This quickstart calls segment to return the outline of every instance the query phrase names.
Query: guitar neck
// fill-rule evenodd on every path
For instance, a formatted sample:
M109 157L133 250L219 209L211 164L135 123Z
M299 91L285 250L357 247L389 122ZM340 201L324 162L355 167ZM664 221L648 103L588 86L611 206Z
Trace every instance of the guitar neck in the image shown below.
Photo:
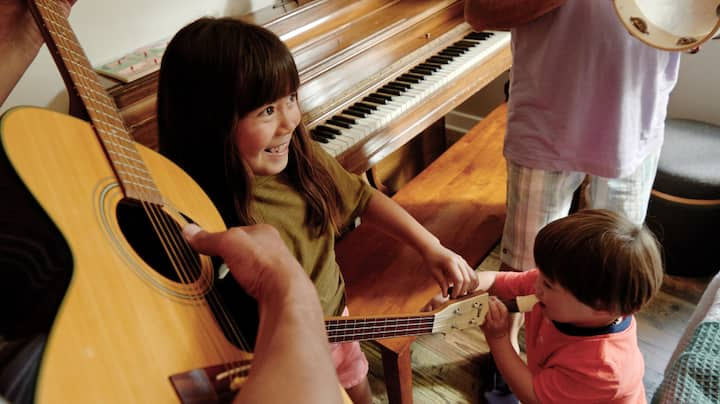
M329 341L335 343L354 341L362 341L404 336L415 336L429 334L438 330L433 330L435 322L435 314L428 314L426 315L387 317L369 317L365 318L355 317L351 317L331 318L326 320L326 329Z
M57 0L34 0L28 2L31 11L66 84L71 99L80 103L90 120L106 155L126 196L141 201L163 204L163 199L153 179L138 152L133 139L129 134L113 100L99 83L97 76L67 20Z
M467 296L459 299L450 301L440 308L431 312L414 315L402 315L387 317L376 316L372 317L332 317L326 318L326 331L330 342L334 343L354 341L362 341L405 336L416 336L453 330L461 330L471 327L477 327L483 324L488 308L489 295L484 293ZM503 302L510 312L529 312L538 300L535 295L527 295L514 298Z

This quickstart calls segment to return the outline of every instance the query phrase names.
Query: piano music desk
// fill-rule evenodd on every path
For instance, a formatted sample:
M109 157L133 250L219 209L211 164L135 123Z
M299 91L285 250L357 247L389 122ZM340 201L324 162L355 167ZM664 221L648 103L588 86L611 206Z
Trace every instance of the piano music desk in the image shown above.
M501 104L418 175L399 190L393 198L439 239L442 244L463 256L472 267L476 267L500 239L505 218L506 182L506 167L502 152L506 118L506 104ZM416 313L439 291L439 287L426 269L420 256L410 247L362 224L342 238L336 246L337 258L347 283L347 302L351 315L372 315ZM412 403L412 375L410 347L416 337L403 337L375 341L381 348L385 378L390 403Z

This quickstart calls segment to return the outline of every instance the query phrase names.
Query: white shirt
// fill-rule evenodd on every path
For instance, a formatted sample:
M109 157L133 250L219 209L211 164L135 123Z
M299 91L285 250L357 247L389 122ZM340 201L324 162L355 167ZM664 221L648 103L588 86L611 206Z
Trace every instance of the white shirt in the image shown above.
M631 173L649 153L658 150L662 144L668 97L677 80L680 53L657 50L644 44L630 35L621 24L609 0L570 0L559 8L527 24L515 28L512 32L513 65L511 71L511 81L507 135L504 152L507 159L524 166L549 170L578 171L605 177L620 177Z

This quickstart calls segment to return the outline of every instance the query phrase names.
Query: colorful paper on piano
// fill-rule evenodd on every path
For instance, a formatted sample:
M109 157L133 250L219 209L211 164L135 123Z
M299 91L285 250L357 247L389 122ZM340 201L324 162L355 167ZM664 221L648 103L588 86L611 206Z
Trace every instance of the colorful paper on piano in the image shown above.
M138 79L158 70L159 70L162 56L170 39L164 39L140 48L120 58L95 68L98 73L121 81L127 83Z

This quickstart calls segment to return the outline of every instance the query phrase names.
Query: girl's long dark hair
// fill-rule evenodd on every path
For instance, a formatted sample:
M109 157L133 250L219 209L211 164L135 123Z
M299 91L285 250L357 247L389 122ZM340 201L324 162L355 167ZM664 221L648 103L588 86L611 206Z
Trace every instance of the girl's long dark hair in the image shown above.
M246 225L256 223L252 210L252 173L240 157L235 144L235 127L238 120L258 108L297 91L300 84L299 76L291 52L275 34L261 27L230 18L202 18L181 29L169 43L163 57L160 72L157 107L160 152L175 162L194 178L210 197L220 212L227 226ZM318 160L306 128L301 123L292 136L288 165L283 172L307 202L307 225L312 227L318 236L329 227L338 230L340 194L329 172Z

